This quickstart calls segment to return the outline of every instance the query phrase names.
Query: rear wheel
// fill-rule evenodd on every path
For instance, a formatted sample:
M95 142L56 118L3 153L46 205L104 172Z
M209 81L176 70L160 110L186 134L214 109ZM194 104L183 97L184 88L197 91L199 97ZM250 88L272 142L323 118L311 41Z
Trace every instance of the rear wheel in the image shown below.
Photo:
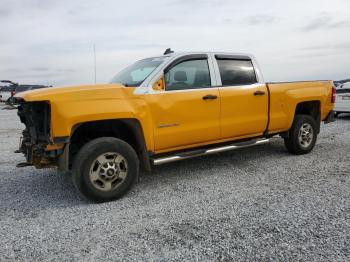
M97 202L103 202L118 199L127 193L134 183L138 175L139 169L139 161L135 151L130 145L120 139L109 137L104 137L102 138L98 138L89 142L81 148L76 157L73 164L73 174L72 176L74 184L81 194L88 199Z
M284 139L285 146L290 153L298 155L305 154L309 153L314 147L317 139L317 133L316 129L317 125L315 119L308 115L296 115L293 122L292 126L289 131L287 135Z

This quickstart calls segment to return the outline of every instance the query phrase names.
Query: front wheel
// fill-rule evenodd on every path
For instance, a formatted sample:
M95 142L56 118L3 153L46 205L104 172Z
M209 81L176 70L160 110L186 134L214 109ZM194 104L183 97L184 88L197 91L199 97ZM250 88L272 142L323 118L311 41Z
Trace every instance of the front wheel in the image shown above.
M296 115L293 122L292 126L288 132L287 136L284 138L284 142L287 149L290 153L298 155L305 154L309 153L314 148L317 138L317 133L316 129L317 125L315 119L308 115Z
M125 195L135 182L139 171L139 161L136 153L130 145L119 139L111 137L101 137L93 140L84 145L78 153L74 161L73 166L72 178L75 186L84 197L95 202L104 202L117 199Z

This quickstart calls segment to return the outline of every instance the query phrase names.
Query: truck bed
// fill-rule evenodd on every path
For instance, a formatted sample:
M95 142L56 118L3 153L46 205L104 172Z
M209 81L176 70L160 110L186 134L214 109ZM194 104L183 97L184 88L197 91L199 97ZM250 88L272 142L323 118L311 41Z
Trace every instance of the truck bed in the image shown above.
M333 82L330 80L320 80L316 81L307 81L285 82L272 82L266 83L269 94L269 114L268 133L277 133L290 128L292 124L295 111L298 105L306 101L309 103L317 103L320 111L320 120L325 120L328 114L332 109L333 106L331 102Z

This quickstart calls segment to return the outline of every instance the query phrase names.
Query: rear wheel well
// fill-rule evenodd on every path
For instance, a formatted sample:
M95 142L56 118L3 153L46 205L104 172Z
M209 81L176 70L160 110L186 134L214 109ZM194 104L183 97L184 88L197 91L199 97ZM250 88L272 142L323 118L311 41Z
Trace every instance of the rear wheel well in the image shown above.
M141 167L143 170L150 171L150 164L148 156L144 138L141 125L138 120L134 119L114 119L110 120L104 120L82 123L74 127L70 140L69 153L69 168L71 169L72 164L76 155L82 147L84 145L88 142L97 138L104 137L113 137L118 138L126 142L134 149L138 156L140 161Z
M302 102L296 105L295 115L308 115L312 117L316 122L317 126L317 133L319 133L320 129L320 122L321 118L320 113L320 101L305 101L307 102Z

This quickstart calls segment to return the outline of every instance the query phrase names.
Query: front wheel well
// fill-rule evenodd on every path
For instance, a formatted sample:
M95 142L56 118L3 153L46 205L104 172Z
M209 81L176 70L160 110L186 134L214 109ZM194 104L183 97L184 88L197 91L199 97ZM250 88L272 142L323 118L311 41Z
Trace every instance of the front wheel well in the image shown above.
M75 157L81 148L88 142L95 139L103 137L114 137L122 140L126 142L134 149L137 154L139 158L142 169L146 171L150 171L150 163L147 151L144 137L141 125L137 119L113 119L109 120L103 120L81 123L75 126L71 135L69 149L69 169L71 169L72 164Z

